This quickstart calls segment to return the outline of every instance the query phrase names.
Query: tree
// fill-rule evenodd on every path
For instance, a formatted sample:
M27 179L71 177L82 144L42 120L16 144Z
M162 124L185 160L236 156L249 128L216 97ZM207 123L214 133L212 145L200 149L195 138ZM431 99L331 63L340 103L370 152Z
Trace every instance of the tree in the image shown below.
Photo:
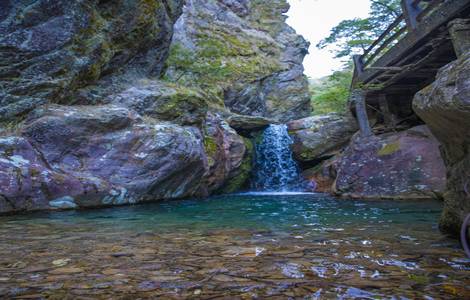
M331 47L337 58L349 57L354 54L360 54L367 49L370 44L401 14L400 0L371 0L370 15L365 19L357 18L349 20L345 20L341 22L331 30L330 35L318 43L317 47L321 49Z
M312 102L314 109L314 114L324 114L333 112L344 113L346 110L346 104L349 97L349 90L352 78L351 65L342 70L333 72L333 74L316 81L311 81L310 87L312 95Z

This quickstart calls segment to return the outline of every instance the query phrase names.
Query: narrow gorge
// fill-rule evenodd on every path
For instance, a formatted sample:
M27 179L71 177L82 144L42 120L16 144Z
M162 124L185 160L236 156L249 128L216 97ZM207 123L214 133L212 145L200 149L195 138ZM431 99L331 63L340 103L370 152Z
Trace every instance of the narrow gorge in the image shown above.
M0 4L0 299L430 299L464 299L470 296L470 262L457 239L470 240L467 226L461 226L470 211L470 1L445 1L430 13L452 11L452 20L432 31L432 39L417 44L426 50L407 51L407 55L417 54L418 63L404 59L400 66L369 67L356 56L350 98L342 111L318 115L312 103L311 80L304 73L304 60L311 44L286 23L290 0L3 0ZM400 86L386 85L396 72L406 72L417 82L404 93L405 78L397 79ZM386 73L367 86L358 80L380 71ZM379 47L393 52L393 46ZM418 65L428 69L411 70ZM370 59L377 64L384 58Z

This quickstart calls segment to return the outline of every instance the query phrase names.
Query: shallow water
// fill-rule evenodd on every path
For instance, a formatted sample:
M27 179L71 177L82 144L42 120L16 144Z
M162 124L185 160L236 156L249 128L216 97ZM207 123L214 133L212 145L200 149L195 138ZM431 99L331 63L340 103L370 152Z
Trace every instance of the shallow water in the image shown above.
M441 209L441 203L432 201L405 202L383 201L353 201L337 200L320 194L245 194L216 197L205 200L172 201L146 205L95 210L35 214L0 218L0 297L9 298L89 299L94 298L132 299L141 298L254 299L258 298L283 299L289 298L298 299L406 299L470 299L470 263L456 241L445 237L437 229L437 222Z

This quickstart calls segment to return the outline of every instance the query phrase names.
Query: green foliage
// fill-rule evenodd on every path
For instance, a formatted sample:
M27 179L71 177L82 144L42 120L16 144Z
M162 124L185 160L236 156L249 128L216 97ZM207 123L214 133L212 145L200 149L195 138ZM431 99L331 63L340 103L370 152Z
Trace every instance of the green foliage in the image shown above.
M314 109L314 114L325 114L333 112L342 113L346 112L347 104L346 106L349 97L352 74L350 68L348 68L343 70L334 72L332 75L326 77L315 83L311 83L310 87L312 94L312 102Z
M318 43L317 47L321 49L330 47L335 54L337 58L348 57L355 54L361 54L383 32L401 13L400 0L372 0L370 13L368 17L363 19L359 18L348 20L344 20L331 30L330 35Z

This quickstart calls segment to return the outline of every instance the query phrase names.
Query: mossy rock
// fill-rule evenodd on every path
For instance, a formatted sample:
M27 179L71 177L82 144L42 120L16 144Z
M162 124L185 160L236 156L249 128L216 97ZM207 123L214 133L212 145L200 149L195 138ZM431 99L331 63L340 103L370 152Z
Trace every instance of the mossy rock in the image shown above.
M378 152L378 156L384 156L391 155L399 151L400 149L400 142L398 141L396 142L384 145Z

